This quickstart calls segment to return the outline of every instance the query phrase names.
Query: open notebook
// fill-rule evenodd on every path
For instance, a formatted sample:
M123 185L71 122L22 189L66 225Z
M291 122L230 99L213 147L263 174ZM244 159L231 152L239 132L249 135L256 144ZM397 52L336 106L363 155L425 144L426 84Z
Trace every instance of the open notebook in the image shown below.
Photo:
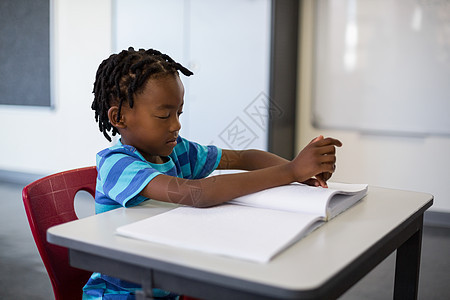
M179 207L169 211L146 219L117 228L117 233L124 236L172 246L200 251L263 263L270 261L274 256L315 229L328 220L343 212L363 198L367 194L368 186L364 184L354 184L328 183L329 188L312 187L301 184L292 184L274 188L237 198L225 204L208 208Z

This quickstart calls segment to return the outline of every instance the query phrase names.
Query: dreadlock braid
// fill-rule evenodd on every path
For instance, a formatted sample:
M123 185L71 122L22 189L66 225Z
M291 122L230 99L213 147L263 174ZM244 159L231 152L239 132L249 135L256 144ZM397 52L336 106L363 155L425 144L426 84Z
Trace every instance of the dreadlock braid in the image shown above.
M142 90L149 79L160 77L170 74L177 74L180 70L186 77L194 74L179 63L174 61L171 57L156 50L152 49L146 50L140 48L137 52L131 46L128 50L124 50L117 54L113 54L99 65L96 75L93 92L94 98L91 108L95 111L95 119L99 124L99 128L107 140L111 142L111 136L108 134L109 130L114 137L119 131L111 124L108 118L108 110L113 105L118 105L118 111L117 120L120 120L121 109L124 102L127 102L131 109L134 104L134 95Z

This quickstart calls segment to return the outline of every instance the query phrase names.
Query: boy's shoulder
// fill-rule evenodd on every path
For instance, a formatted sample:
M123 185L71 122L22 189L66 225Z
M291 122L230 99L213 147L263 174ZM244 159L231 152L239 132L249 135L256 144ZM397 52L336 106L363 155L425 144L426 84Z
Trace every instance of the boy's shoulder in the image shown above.
M122 144L121 140L119 139L116 144L113 145L98 152L97 155L98 158L107 158L118 155L123 155L130 156L141 159L141 160L145 160L139 152L134 146ZM174 150L179 150L174 152L174 154L178 152L179 153L185 152L189 147L192 142L191 142L184 138L178 136L177 140L177 144Z
M102 156L102 157L117 153L118 154L123 153L121 154L126 154L130 155L138 153L137 149L134 147L129 145L125 145L121 143L120 139L119 139L116 144L113 145L98 152L97 155Z
M187 156L192 156L193 152L197 157L197 154L205 155L212 150L217 153L216 146L203 146L195 142L189 140L178 135L177 140L177 144L169 156L175 161L182 160ZM103 160L115 157L126 156L130 156L136 159L146 161L145 159L134 146L122 144L121 140L119 139L116 144L104 149L97 153L97 160Z
M145 160L135 147L128 145L124 145L119 141L114 145L109 147L102 150L97 153L96 158L97 166L101 166L108 162L107 165L114 164L118 161L125 159L128 161L131 159L131 161L145 161Z

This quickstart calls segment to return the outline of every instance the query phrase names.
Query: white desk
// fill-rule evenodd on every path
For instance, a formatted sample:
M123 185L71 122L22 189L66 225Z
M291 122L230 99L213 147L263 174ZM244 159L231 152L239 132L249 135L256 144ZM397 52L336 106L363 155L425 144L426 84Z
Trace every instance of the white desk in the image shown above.
M146 292L156 287L196 297L208 299L249 299L253 298L302 299L330 299L338 297L365 275L397 248L397 257L394 296L399 299L413 299L417 297L423 217L424 211L432 205L433 197L429 194L370 187L368 195L359 203L323 226L276 257L269 264L260 264L156 244L122 237L114 234L117 227L166 211L175 206L152 201L134 208L123 208L49 228L47 235L48 242L69 248L71 264L76 267L99 272L141 284Z

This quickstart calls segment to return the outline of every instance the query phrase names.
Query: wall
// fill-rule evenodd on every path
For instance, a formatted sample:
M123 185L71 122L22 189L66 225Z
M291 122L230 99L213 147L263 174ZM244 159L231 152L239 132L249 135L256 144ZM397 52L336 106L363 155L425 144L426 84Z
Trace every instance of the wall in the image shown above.
M0 158L0 169L4 170L40 174L46 174L67 169L95 164L95 152L109 145L98 130L90 106L93 98L92 89L96 70L100 62L109 55L111 46L111 7L110 0L82 1L59 0L52 2L51 20L52 51L51 62L53 84L52 88L54 108L45 108L10 106L0 106L0 118L3 124L3 128L0 132L2 147Z
M185 87L185 102L181 118L182 128L180 134L184 137L202 144L214 144L223 148L248 148L267 149L268 106L270 58L270 32L271 6L269 0L236 0L220 1L198 0L114 0L113 4L114 26L114 51L118 51L132 45L136 48L155 48L169 55L192 71L195 75L188 77L180 75ZM169 11L172 17L170 24L160 28L167 18L165 12Z
M196 75L189 78L181 76L186 86L186 103L182 120L182 135L188 138L193 135L199 143L213 143L222 147L267 148L267 112L260 108L268 105L270 30L270 1L236 0L232 2L213 2L205 0L185 1L144 0L124 1L116 0L86 1L52 0L52 88L54 109L44 109L9 106L0 106L0 117L8 127L0 132L0 138L4 146L0 156L0 177L6 169L6 176L11 176L9 171L42 175L73 168L95 164L95 153L110 145L98 130L90 105L93 99L92 90L98 64L111 53L129 46L160 49L193 70ZM166 21L160 11L170 11L173 18L169 25L160 26ZM231 18L234 24L227 24Z
M109 145L98 130L90 106L92 99L92 87L96 70L100 61L111 53L111 0L83 1L58 0L52 1L53 29L52 33L53 46L52 65L54 109L16 107L12 106L0 106L0 115L3 125L0 135L2 146L0 158L0 169L12 171L42 174L95 164L94 153ZM312 1L304 1L300 36L302 40L301 48L299 85L300 89L298 110L297 141L299 150L314 137L320 134L338 137L343 141L344 147L338 150L338 167L334 179L351 182L366 182L373 185L428 192L435 196L435 203L431 210L450 212L450 186L447 182L450 163L450 138L445 136L430 136L422 138L360 134L356 131L318 130L312 127L310 118L312 57Z
M410 137L390 135L373 135L360 133L356 130L319 130L311 125L311 100L313 65L313 1L303 1L300 31L301 43L300 47L299 72L300 72L297 119L297 144L299 150L315 137L321 134L325 136L332 136L340 139L344 145L337 153L337 170L332 179L338 181L360 183L368 183L372 185L432 193L436 197L431 211L450 212L450 185L448 184L450 164L450 136L438 136Z

